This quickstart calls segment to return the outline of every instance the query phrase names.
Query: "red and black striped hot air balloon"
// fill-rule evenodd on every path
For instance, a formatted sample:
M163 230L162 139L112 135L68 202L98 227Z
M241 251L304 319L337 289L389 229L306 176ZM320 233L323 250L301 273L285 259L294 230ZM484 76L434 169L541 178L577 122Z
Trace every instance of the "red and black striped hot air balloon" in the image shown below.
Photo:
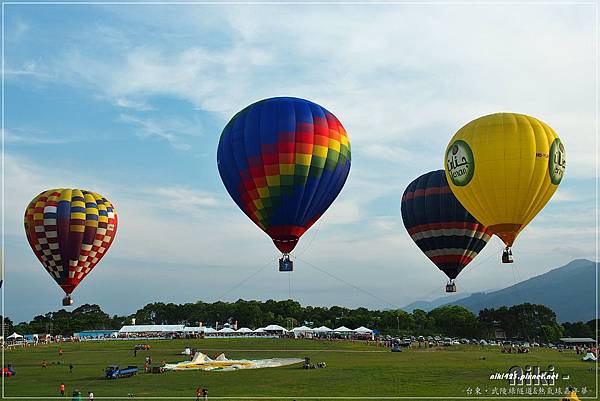
M422 175L409 184L402 197L401 210L403 222L412 239L417 245L435 265L447 275L450 280L446 288L446 292L456 292L456 287L453 281L464 267L468 265L486 245L490 238L490 234L487 228L480 223L463 207L450 190L443 170L437 170Z
M80 283L92 270L107 252L114 240L117 228L117 215L111 202L97 193L84 190L59 188L48 190L38 195L29 204L25 213L24 222L27 239L33 251L43 266L66 293L62 304L66 306L73 304L70 295Z

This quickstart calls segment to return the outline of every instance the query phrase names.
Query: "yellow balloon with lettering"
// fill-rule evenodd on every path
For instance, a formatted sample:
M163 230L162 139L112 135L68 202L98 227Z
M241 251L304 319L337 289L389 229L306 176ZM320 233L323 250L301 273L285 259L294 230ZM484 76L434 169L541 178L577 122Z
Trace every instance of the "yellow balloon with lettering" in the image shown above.
M452 138L446 150L444 163L447 179L453 193L467 210L493 233L503 240L509 251L517 236L545 205L555 192L563 177L566 165L566 155L564 145L551 127L536 118L521 114L511 113L498 113L481 117L472 121L460 129Z

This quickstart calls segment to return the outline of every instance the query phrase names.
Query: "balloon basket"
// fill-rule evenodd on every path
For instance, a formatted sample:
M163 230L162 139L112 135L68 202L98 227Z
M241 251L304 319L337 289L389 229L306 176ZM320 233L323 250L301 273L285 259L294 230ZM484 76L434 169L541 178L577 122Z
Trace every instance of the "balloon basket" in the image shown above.
M513 258L511 249L508 246L503 252L502 259L502 263L508 264L509 263L513 263Z
M62 300L62 305L65 306L70 306L74 303L73 302L72 298L68 295L66 295Z
M446 284L446 293L455 293L457 290L456 284L452 281L450 281L450 282Z
M282 272L292 272L293 270L293 261L289 259L289 254L284 254L282 258L279 259L279 271Z

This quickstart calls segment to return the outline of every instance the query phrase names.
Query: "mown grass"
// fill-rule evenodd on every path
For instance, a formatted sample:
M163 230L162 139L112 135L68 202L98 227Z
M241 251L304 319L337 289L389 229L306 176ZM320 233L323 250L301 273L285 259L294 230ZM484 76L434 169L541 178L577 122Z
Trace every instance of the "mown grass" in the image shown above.
M65 354L59 358L57 345L48 345L5 351L5 362L13 365L18 374L5 380L4 397L59 397L59 383L64 382L69 396L75 388L86 394L91 390L97 397L125 397L132 392L137 397L183 397L194 400L194 388L208 387L210 397L384 397L476 397L468 394L466 389L480 387L483 396L491 396L492 387L509 387L507 383L489 380L489 376L496 372L505 372L512 366L536 365L544 369L553 364L559 374L570 374L569 380L558 380L556 387L564 388L570 385L587 388L587 397L595 396L596 388L595 364L581 362L580 357L572 351L559 352L555 350L535 349L528 354L502 354L497 347L459 346L425 350L413 349L400 353L393 353L372 344L307 340L259 339L207 339L203 340L173 340L147 341L153 348L149 351L138 351L136 358L133 354L133 345L139 341L114 341L71 343L61 344ZM115 380L104 380L104 367L114 364L143 366L145 355L151 355L153 363L182 361L187 358L179 354L185 346L194 347L211 356L224 352L230 358L310 357L313 362L325 361L328 365L326 369L304 370L298 365L276 368L227 372L204 372L200 371L168 372L161 374L140 374L134 377ZM41 360L49 361L48 369L41 369ZM73 373L69 373L69 363L74 365Z

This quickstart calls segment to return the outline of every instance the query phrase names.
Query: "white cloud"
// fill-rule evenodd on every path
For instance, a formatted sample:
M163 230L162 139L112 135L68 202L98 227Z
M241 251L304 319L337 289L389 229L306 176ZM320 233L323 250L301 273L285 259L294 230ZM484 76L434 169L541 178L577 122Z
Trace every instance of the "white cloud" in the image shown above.
M145 106L144 97L167 96L189 101L193 107L218 113L223 120L251 102L268 96L290 95L308 98L322 104L337 115L348 130L356 149L363 146L368 156L388 161L399 151L409 152L419 140L433 149L443 148L452 134L467 122L481 115L499 111L516 111L533 115L549 123L562 137L570 153L569 174L573 176L593 177L595 157L588 144L594 133L593 13L585 13L585 6L536 5L513 7L487 5L475 8L457 5L440 5L422 8L406 5L374 5L370 7L351 7L340 5L305 6L300 16L294 6L266 5L253 7L194 8L133 14L127 8L118 8L120 16L140 22L140 30L158 22L173 27L163 33L153 31L152 42L130 41L135 31L131 26L125 33L111 28L105 45L114 50L112 58L100 57L83 49L70 48L53 61L54 71L73 85L87 85L125 107ZM213 46L211 36L228 38L220 47ZM173 42L172 37L196 37L202 39ZM220 24L202 24L208 18L218 20ZM155 132L171 141L170 134ZM102 26L96 28L103 32L109 28Z
M46 134L35 130L17 128L13 129L4 129L3 133L5 142L7 144L32 145L48 145L69 143L74 141L77 139L57 135L49 136Z
M177 119L164 119L158 120L151 118L142 118L126 114L120 114L121 121L137 126L136 134L141 138L156 137L164 139L175 149L186 151L191 149L191 145L183 138L198 135L198 127L192 126Z
M176 210L186 211L195 208L222 206L222 202L213 195L186 188L161 187L152 190L151 193L157 195L171 207Z
M130 108L139 111L150 111L155 110L155 108L143 101L129 99L127 98L115 98L115 104L120 107L126 108Z
M28 61L19 66L13 67L6 67L4 71L5 76L7 79L16 78L24 78L29 79L34 78L38 80L45 81L50 81L59 77L45 68L40 67L35 61Z
M568 202L577 200L577 196L571 191L563 189L559 187L559 188L554 194L552 197L552 201L555 202Z

